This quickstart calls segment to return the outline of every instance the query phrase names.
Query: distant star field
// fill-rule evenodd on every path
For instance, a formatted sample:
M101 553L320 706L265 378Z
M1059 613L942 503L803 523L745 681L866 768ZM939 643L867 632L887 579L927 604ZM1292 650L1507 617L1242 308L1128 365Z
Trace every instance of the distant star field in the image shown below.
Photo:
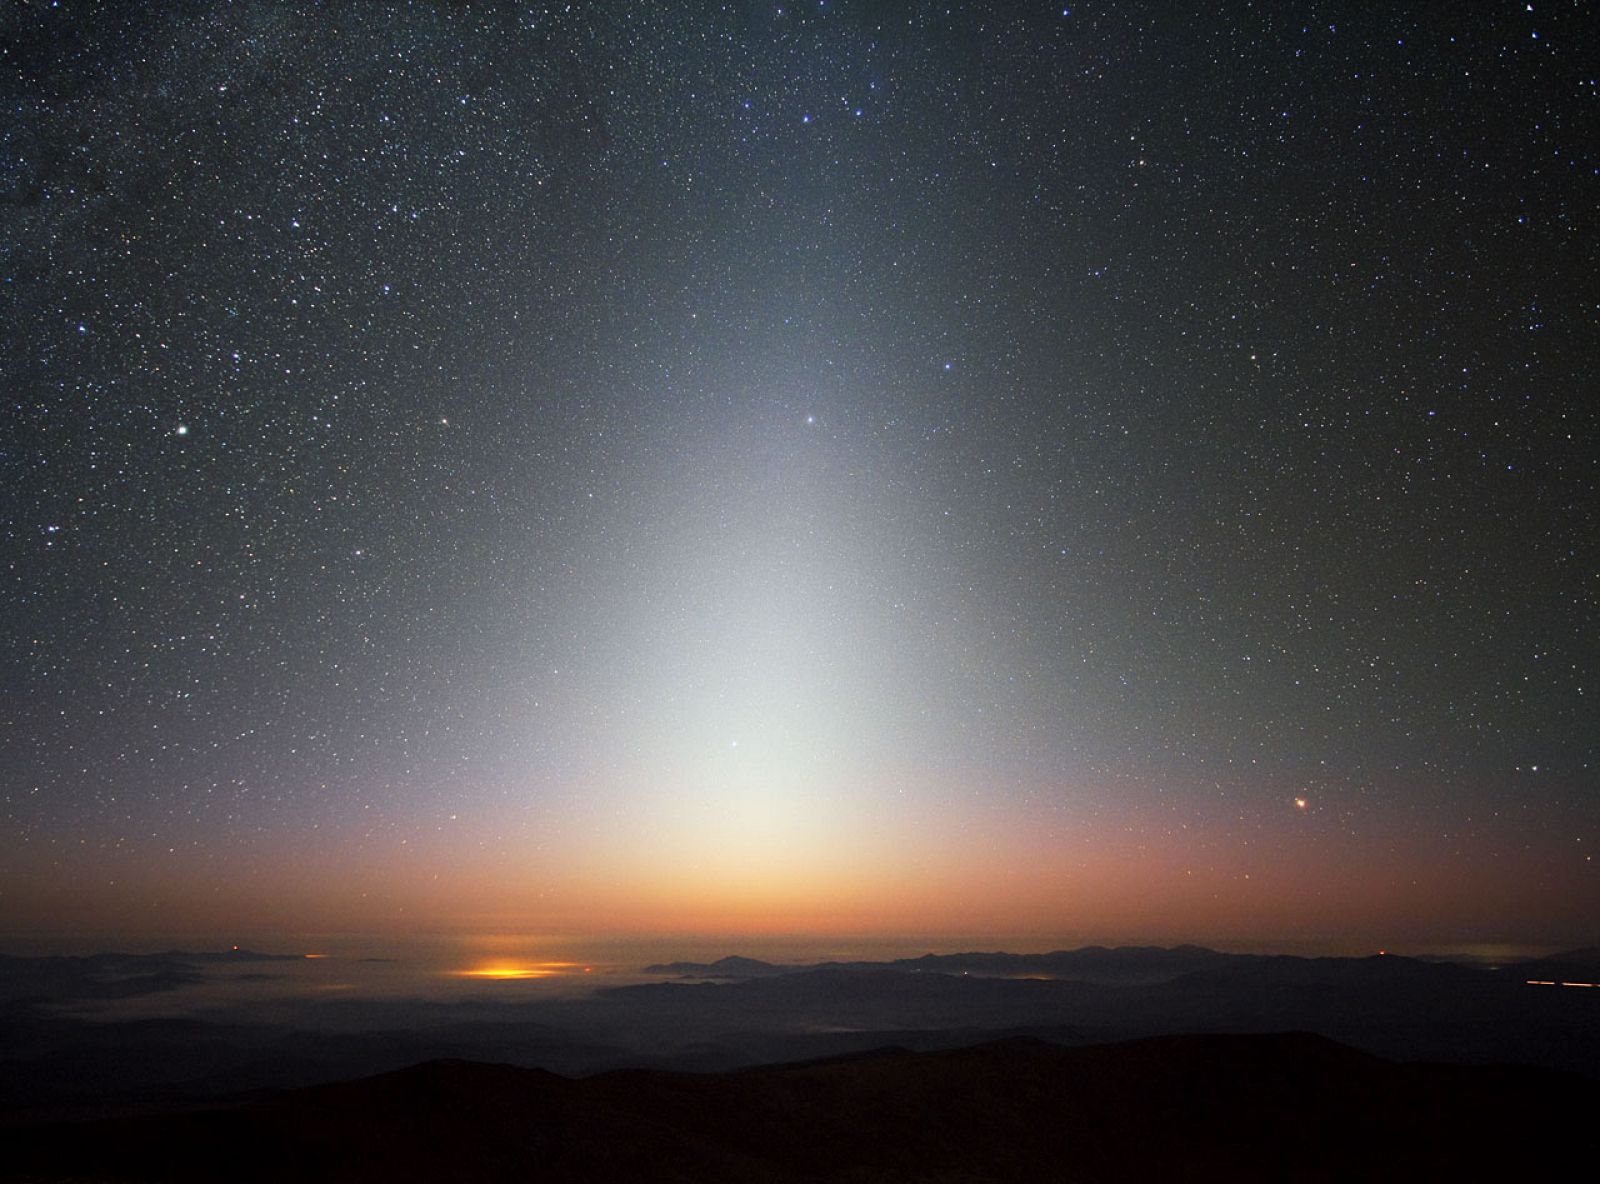
M1585 4L1141 3L315 4L307 2L13 3L0 18L0 935L438 932L991 935L1049 946L1084 939L1438 946L1476 942L1593 943L1600 900L1600 79L1596 13Z

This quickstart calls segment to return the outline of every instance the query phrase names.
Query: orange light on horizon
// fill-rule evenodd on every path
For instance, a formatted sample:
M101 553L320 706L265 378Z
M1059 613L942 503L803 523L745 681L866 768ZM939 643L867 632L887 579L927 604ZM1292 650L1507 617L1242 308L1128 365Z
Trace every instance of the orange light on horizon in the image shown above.
M449 972L452 976L457 977L493 981L546 978L568 973L579 964L571 962L495 962Z

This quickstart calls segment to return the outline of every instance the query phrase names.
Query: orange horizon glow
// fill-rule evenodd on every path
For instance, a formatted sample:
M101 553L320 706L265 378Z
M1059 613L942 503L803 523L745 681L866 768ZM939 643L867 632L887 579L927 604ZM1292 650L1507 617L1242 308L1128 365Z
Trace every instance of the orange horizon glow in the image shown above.
M1136 811L1123 815L1130 827L1072 829L1022 811L974 811L954 830L935 825L906 839L850 831L832 843L752 844L747 851L724 844L652 843L636 832L531 853L522 847L483 854L457 834L408 845L404 861L389 852L303 848L251 866L249 876L198 858L153 866L118 854L101 857L98 877L61 878L41 851L0 864L0 933L22 937L48 926L54 934L304 934L308 958L327 948L315 934L525 934L668 938L717 934L752 942L800 938L953 940L1060 948L1086 937L1102 944L1292 945L1344 950L1496 942L1570 949L1592 924L1592 899L1583 862L1554 865L1533 850L1490 858L1472 847L1446 849L1418 838L1352 845L1305 824L1316 816L1290 808L1289 821L1243 849L1201 826L1160 832ZM508 981L572 972L538 957L586 957L582 947L563 941L561 948L474 948L461 977Z
M469 968L450 971L450 975L455 977L494 981L540 979L574 973L589 973L589 968L574 962L518 962L498 961Z

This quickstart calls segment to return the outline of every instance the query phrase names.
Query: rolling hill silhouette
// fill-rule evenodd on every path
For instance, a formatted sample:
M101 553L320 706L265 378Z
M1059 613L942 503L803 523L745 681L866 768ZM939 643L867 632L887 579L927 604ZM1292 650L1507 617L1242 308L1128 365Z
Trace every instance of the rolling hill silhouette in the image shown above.
M647 1181L916 1181L1125 1180L1169 1176L1189 1180L1389 1180L1527 1173L1572 1157L1590 1163L1600 1139L1592 1118L1600 1098L1600 1082L1543 1070L1394 1063L1309 1034L1161 1038L1076 1049L1020 1038L925 1054L892 1047L835 1059L710 1074L625 1070L579 1080L506 1065L441 1060L353 1082L311 1087L240 1105L154 1117L28 1126L8 1132L3 1180L189 1181L622 1180Z

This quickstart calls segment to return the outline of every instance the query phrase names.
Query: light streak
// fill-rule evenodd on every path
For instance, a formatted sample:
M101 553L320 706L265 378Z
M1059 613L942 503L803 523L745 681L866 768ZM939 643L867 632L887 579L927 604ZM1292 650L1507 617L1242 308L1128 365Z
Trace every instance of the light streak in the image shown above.
M449 972L455 977L494 981L547 978L568 973L580 964L569 962L495 962Z

